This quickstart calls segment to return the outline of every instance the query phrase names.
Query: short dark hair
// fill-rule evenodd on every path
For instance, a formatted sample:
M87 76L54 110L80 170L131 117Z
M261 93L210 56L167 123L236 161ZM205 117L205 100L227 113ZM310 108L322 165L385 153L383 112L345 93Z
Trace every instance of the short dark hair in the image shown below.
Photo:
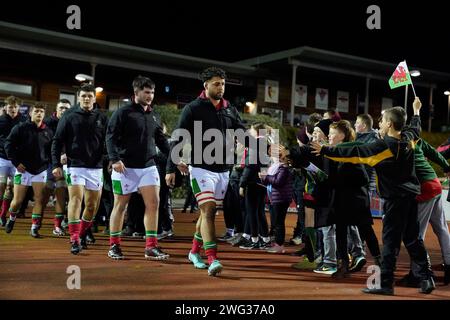
M199 76L202 81L205 82L213 78L214 77L219 77L222 79L226 79L226 73L224 70L217 67L208 67L201 72Z
M144 90L144 88L148 88L153 89L155 88L155 83L150 78L139 75L134 79L132 84L133 88L134 91L139 90Z
M5 105L21 105L21 103L22 103L20 99L14 96L8 96L5 100Z
M383 116L387 121L391 121L394 129L398 131L402 130L406 124L407 116L405 109L403 107L397 106L398 107L393 107L385 110L383 114Z
M95 90L95 86L93 84L89 83L83 83L83 85L82 83L78 92L78 96L79 95L81 91L88 92L94 92L94 95L96 91Z
M33 105L32 110L35 109L43 109L45 112L47 107L45 103L41 102L35 102L37 103Z
M373 125L373 118L368 114L359 114L358 116L357 114L357 119L361 119L359 120L364 123L367 129L372 129Z
M67 99L60 99L57 104L62 103L71 105L71 102Z
M312 114L311 114L306 122L306 130L309 132L307 133L312 133L316 124L323 119L322 115L318 113L314 113Z

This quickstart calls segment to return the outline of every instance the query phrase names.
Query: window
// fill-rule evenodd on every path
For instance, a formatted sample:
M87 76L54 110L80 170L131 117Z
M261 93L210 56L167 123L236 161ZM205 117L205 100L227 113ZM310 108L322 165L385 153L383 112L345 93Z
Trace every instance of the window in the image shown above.
M69 100L71 105L73 106L75 105L77 101L76 100L76 93L72 92L62 91L60 91L59 96L59 100L64 99L65 99Z
M32 96L33 88L33 86L31 85L14 83L10 82L6 82L0 81L0 91L4 92L8 94L14 94Z

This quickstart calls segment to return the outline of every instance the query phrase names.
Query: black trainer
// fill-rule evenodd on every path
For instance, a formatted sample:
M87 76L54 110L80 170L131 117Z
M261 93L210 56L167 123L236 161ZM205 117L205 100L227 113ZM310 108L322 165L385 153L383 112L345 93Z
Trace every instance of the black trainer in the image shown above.
M267 250L271 248L272 246L272 242L268 241L270 242L265 242L264 240L260 239L259 238L258 249L263 250Z
M108 252L108 257L109 257L115 260L122 260L124 259L124 255L123 255L121 250L120 245L117 244L113 244Z
M352 262L348 269L348 271L352 272L359 272L367 262L367 261L364 256L359 256L352 259Z
M6 224L7 220L6 216L1 216L0 219L1 226L4 227Z
M446 285L450 284L450 265L445 265L444 263L444 285Z
M410 271L410 273L409 273L397 281L396 280L396 285L404 287L419 288L420 288L421 284L421 282L419 278L413 276Z
M370 294L387 295L394 295L394 289L390 287L383 287L379 288L367 288L361 290L363 291L361 292Z
M419 291L420 293L429 294L435 289L435 283L433 277L428 278L430 279L422 280L420 283L420 289Z
M245 244L239 246L240 249L248 250L259 249L260 245L259 239L257 242L253 242L252 240L245 239L247 240Z
M227 232L224 235L216 239L219 241L224 242L225 242L231 239L233 236Z
M96 239L95 239L91 228L89 228L86 233L86 240L87 244L94 244L96 241Z
M5 229L6 233L11 233L14 227L15 221L14 219L14 221L10 219L6 222Z
M169 258L169 254L165 253L158 247L154 247L152 248L146 248L145 251L145 257L146 259L155 260L166 260Z
M83 250L84 249L88 249L87 242L87 238L85 234L84 236L80 237L80 244Z
M76 255L82 251L82 249L81 245L77 242L73 242L71 246L70 252L75 255Z
M30 232L30 235L34 238L39 238L42 236L39 233L38 228L32 228Z

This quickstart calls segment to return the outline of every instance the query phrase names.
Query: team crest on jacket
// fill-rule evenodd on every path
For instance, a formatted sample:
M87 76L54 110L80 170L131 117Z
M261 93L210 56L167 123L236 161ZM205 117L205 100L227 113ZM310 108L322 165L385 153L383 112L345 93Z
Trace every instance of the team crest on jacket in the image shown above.
M98 128L99 127L101 126L101 120L97 120L96 123Z

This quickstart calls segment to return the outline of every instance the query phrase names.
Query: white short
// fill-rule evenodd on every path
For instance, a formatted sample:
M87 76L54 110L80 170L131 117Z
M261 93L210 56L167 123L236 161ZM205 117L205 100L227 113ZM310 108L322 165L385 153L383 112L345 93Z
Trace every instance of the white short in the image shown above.
M113 190L114 194L122 195L126 195L138 191L139 187L150 186L160 186L160 180L158 171L156 166L152 166L150 167L141 169L131 168L127 168L123 174L113 170L111 175Z
M205 169L194 167L189 166L191 186L199 206L205 203L214 201L216 204L216 206L222 206L224 197L228 186L229 176L229 171L225 172L219 173L209 171Z
M44 171L38 174L34 175L26 171L23 173L16 171L14 177L14 184L19 185L28 186L32 186L32 183L46 183L47 179L47 172L45 169Z
M0 158L0 183L6 184L8 180L8 177L12 179L15 175L16 169L10 160Z
M103 186L103 178L102 169L85 168L75 167L68 167L64 172L66 178L66 182L68 186L79 185L85 186L86 190L96 191L100 191Z

